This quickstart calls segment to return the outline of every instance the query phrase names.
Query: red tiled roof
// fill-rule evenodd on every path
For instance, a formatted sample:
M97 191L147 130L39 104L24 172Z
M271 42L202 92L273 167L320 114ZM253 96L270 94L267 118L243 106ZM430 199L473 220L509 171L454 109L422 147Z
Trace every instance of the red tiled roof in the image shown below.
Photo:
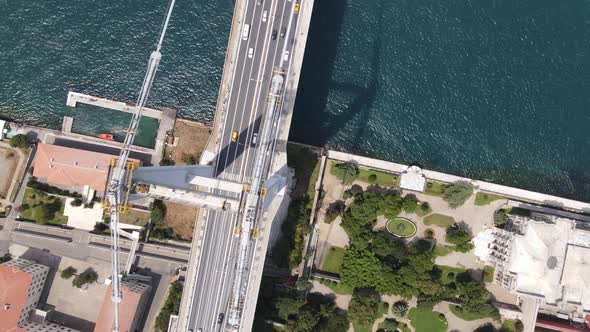
M68 186L81 186L88 185L93 189L99 191L104 191L110 165L112 160L119 157L117 156L65 147L40 143L37 148L34 167L33 176L40 178L46 179L49 184L63 185ZM128 161L139 162L135 158Z
M124 332L133 332L130 329L139 305L141 294L136 292L130 291L128 287L122 285L121 289L122 295L122 299L119 305L119 331ZM112 290L112 286L109 286L106 291L102 306L97 319L94 332L112 332L113 328L114 314L113 304L111 298Z
M17 327L18 321L27 298L27 294L32 281L32 275L29 273L21 271L18 267L12 266L4 266L0 265L0 331L13 332L25 331L22 329Z

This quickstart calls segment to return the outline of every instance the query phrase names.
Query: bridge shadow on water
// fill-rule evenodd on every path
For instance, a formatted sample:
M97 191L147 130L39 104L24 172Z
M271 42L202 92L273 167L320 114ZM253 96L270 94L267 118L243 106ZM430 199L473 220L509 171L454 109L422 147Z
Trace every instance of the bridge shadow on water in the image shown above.
M342 82L334 81L333 77L343 22L348 5L345 1L337 0L321 0L315 2L308 40L301 75L293 119L291 136L292 140L308 144L323 146L351 121L355 120L357 129L355 133L353 150L364 135L379 85L379 75L381 68L381 40L376 37L371 50L367 55L370 62L370 75L367 83L359 82ZM335 114L328 109L328 96L334 92L353 96L352 100L344 109L343 113ZM372 31L378 31L383 21L379 20L376 28Z

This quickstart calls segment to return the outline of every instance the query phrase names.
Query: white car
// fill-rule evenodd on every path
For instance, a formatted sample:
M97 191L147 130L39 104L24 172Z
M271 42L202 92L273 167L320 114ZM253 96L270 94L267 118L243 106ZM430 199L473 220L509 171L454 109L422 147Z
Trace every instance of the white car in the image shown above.
M249 48L248 53L248 58L252 58L253 56L254 49L253 48Z
M258 136L257 132L256 134L255 132L252 139L252 146L255 146L257 142Z
M289 57L289 52L290 51L286 50L283 56L283 61L288 61Z
M264 11L262 17L262 22L266 22L267 20L267 15L268 15L267 11Z
M243 28L242 34L242 38L243 40L247 40L249 36L250 29L250 25L249 24L245 24Z

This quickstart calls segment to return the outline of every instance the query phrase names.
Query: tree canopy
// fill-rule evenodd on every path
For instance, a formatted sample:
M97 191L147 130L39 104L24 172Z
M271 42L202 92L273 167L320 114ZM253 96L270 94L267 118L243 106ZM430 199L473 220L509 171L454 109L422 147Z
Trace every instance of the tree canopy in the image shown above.
M378 309L379 301L376 296L372 295L364 295L357 293L353 294L353 295L349 305L349 318L353 321L359 324L363 325L367 325L372 324L377 317L378 313Z
M464 204L467 199L473 194L473 187L470 183L464 182L458 182L443 187L442 197L448 204L452 208L456 208Z
M348 185L352 184L357 177L359 173L358 167L356 165L349 163L340 163L333 166L332 172L343 184Z
M17 135L12 136L9 141L10 146L16 148L25 149L29 148L31 144L28 141L25 135L21 134L17 134Z

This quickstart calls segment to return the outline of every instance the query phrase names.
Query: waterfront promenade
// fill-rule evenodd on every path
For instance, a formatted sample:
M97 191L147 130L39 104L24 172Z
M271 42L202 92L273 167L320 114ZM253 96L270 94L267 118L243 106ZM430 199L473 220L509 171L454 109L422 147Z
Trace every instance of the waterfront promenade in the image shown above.
M590 213L590 203L583 202L555 196L512 187L492 183L448 174L424 169L423 174L427 180L445 183L453 183L459 181L465 181L471 183L477 191L495 194L522 201L525 201L542 205L584 213ZM406 171L409 166L407 165L370 158L332 150L328 150L328 158L339 161L355 163L359 165L386 172L400 174Z

